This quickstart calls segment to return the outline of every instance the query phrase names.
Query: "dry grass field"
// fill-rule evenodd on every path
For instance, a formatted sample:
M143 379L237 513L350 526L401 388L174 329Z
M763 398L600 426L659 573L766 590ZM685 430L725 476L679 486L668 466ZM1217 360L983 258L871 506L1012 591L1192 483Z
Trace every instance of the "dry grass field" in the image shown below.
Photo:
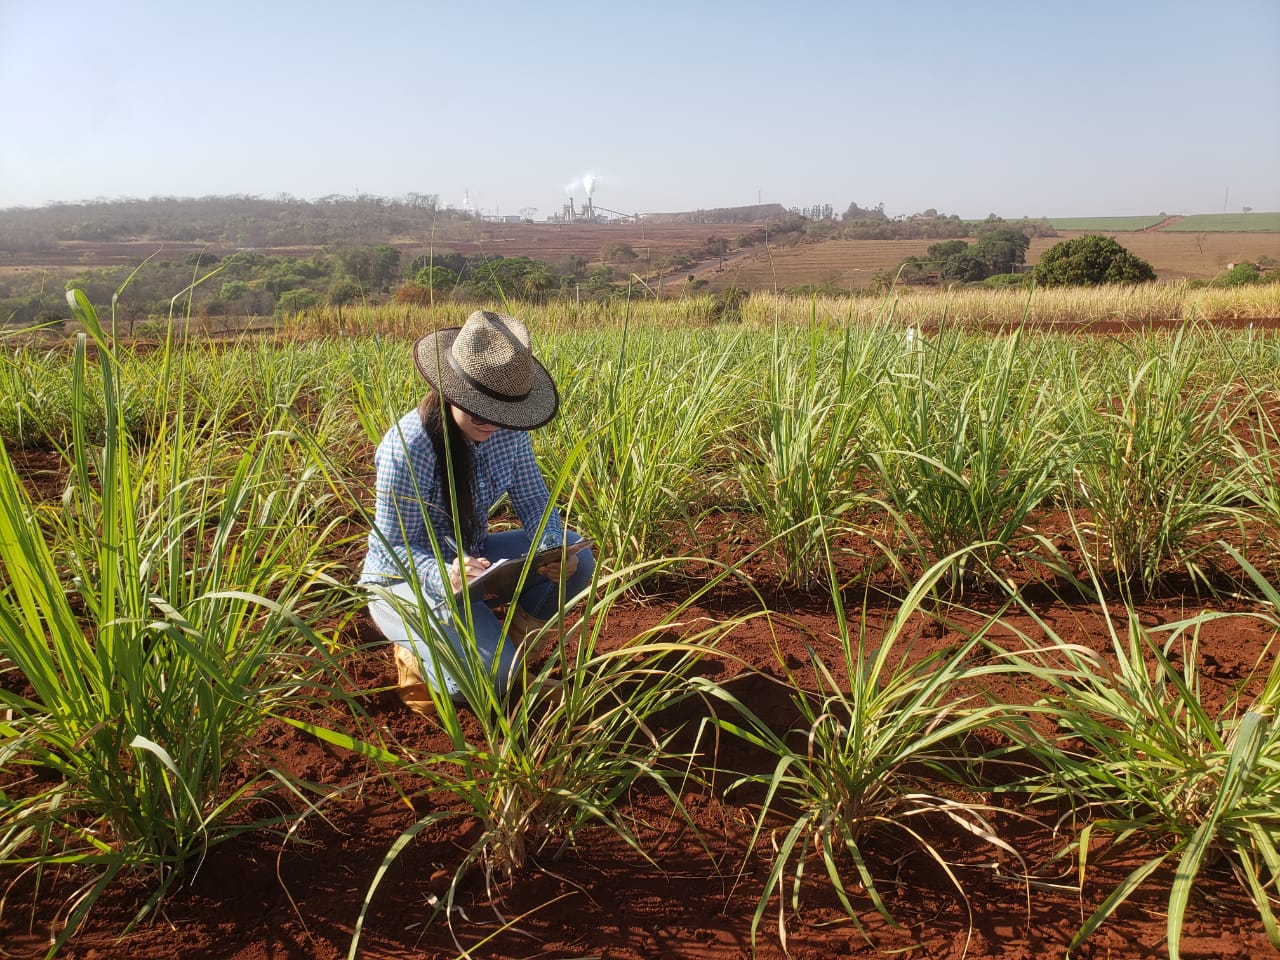
M713 290L734 285L749 289L786 289L809 284L822 284L846 290L866 287L879 270L893 270L906 256L923 255L933 240L868 241L834 240L769 250L758 249L730 260L723 270L704 274ZM1111 234L1122 246L1151 263L1160 279L1211 278L1227 269L1229 263L1255 262L1264 255L1280 262L1280 233L1206 233L1200 234L1147 232ZM1058 237L1032 239L1026 262L1033 265L1052 245L1082 234L1062 232Z
M733 286L749 289L783 289L820 284L846 290L866 288L878 271L894 270L904 257L923 254L935 240L830 240L786 246L755 246L726 257L722 268L718 260L705 263L694 271L712 290ZM647 266L677 252L699 246L712 236L732 240L762 225L734 224L670 224L651 226L640 224L524 224L516 225L486 225L477 241L449 244L449 248L468 254L482 252L507 256L524 255L556 263L578 254L596 262L606 248L617 243L629 243L641 259L624 268L645 275ZM1280 262L1280 233L1170 233L1154 231L1111 234L1120 244L1150 262L1161 279L1210 278L1226 270L1228 265L1267 256ZM1026 262L1033 265L1048 248L1079 233L1060 232L1058 237L1033 239ZM684 283L687 271L663 281L669 288ZM414 255L426 249L415 244Z
M1256 261L1264 255L1280 262L1280 233L1176 233L1155 231L1147 232L1110 234L1114 239L1124 247L1152 264L1160 279L1210 278L1228 269L1228 264ZM1033 239L1026 259L1032 264L1053 244L1077 234L1063 233L1058 239Z

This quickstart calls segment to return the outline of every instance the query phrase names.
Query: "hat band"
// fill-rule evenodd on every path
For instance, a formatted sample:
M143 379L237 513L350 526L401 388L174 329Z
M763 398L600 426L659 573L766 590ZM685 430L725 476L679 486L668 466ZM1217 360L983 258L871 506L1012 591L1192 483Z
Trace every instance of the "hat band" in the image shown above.
M448 363L454 372L468 385L491 399L507 402L515 402L526 399L532 391L528 390L518 394L507 394L494 390L471 376L458 364L451 350L447 354Z

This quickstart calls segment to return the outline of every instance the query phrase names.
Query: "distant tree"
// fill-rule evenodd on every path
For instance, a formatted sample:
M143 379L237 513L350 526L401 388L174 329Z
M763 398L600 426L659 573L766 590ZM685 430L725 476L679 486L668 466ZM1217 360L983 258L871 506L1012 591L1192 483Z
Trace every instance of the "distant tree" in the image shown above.
M373 283L380 289L387 290L398 277L401 264L401 251L395 246L388 244L381 244L373 247L374 257L374 270Z
M249 292L250 288L247 282L240 280L231 280L223 283L218 294L218 298L224 301L229 301L236 300L245 295Z
M399 273L401 256L400 249L388 244L376 245L378 246L350 248L342 251L337 256L350 277L368 288L382 290L388 289Z
M927 282L932 274L949 283L971 283L981 281L994 275L1012 273L1015 267L1025 262L1025 253L1029 246L1029 238L1019 230L1001 227L993 229L988 227L982 233L978 242L972 245L962 239L950 239L931 244L923 257L907 257L899 264L898 277L903 283Z
M922 282L931 271L936 271L940 264L945 258L934 259L911 256L901 261L895 274L890 276L904 283Z
M330 306L340 307L361 299L363 292L361 285L350 279L340 279L332 282L326 290L325 298Z
M605 265L592 270L582 285L582 293L596 298L604 296L613 291L613 284L616 278L612 267Z
M674 271L685 270L695 265L696 262L693 257L685 253L674 253L669 256L662 259L657 264L658 268L664 271Z
M452 272L456 276L460 276L465 270L469 260L464 254L454 252L436 253L415 258L410 265L408 271L408 276L417 277L424 268L435 266L444 268Z
M264 288L278 297L287 291L306 288L309 282L308 278L300 274L287 272L287 265L281 265L263 280Z
M838 222L833 219L824 218L807 223L804 231L806 238L818 241L834 237L840 232L841 228Z
M815 204L811 206L802 208L792 208L792 212L797 215L813 221L829 220L834 219L834 210L831 204L828 203L824 204Z
M198 268L207 268L215 265L222 259L216 254L208 250L190 253L183 258L183 262L188 265Z
M1258 282L1261 278L1261 273L1256 265L1249 263L1241 263L1235 265L1217 281L1220 285L1229 287L1246 285Z
M468 264L463 283L474 295L489 299L500 299L504 297L523 297L538 298L558 285L556 278L546 263L524 256L506 258L492 257Z
M418 270L414 276L413 283L417 285L439 293L446 293L454 288L459 282L459 273L442 265L427 265Z
M558 278L545 262L538 260L532 260L520 275L517 293L525 299L540 302L559 287Z
M881 294L887 291L892 287L894 280L894 276L889 270L881 270L874 273L867 287L867 291L872 294Z
M1155 271L1148 262L1130 252L1111 238L1099 235L1086 235L1056 244L1043 254L1032 273L1036 283L1045 286L1080 285L1093 286L1110 283L1134 284L1155 280Z
M284 291L278 299L275 312L277 316L292 313L297 313L317 307L320 302L320 295L314 291L302 289Z
M843 220L886 220L883 203L878 204L874 209L861 208L856 202L851 202L842 216Z
M949 282L974 282L982 280L991 274L991 270L985 260L973 252L963 252L952 256L942 263L938 271L941 278Z
M973 253L987 264L988 270L987 276L1013 272L1013 268L1025 262L1025 255L1030 243L1029 237L1020 230L1008 228L981 231Z
M967 241L960 239L951 239L932 244L927 249L924 259L926 261L944 261L950 257L965 251L968 247Z
M439 198L438 194L421 194L412 192L407 195L406 201L410 208L423 210L433 212L437 210L439 205Z
M714 235L707 238L703 243L700 251L695 251L695 256L699 253L705 253L705 256L712 257L724 256L728 251L730 245L727 239Z

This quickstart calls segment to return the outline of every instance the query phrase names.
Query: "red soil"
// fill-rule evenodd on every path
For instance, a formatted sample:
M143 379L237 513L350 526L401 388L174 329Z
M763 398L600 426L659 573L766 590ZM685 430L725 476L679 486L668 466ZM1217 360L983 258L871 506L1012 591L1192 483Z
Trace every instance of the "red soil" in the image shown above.
M724 795L719 785L687 790L684 799L711 854L654 791L636 791L624 801L650 863L602 827L583 830L558 858L545 854L489 895L478 875L462 884L452 932L486 958L738 958L752 956L750 921L773 855L770 836L751 846L752 798ZM118 938L147 891L121 886L108 893L64 956L96 960L189 960L193 958L327 960L346 956L362 899L386 852L416 814L368 762L276 722L260 733L254 747L280 770L332 786L363 784L285 837L264 830L215 847L150 921ZM891 832L872 840L867 857L900 929L886 924L861 894L853 900L866 936L846 919L815 861L806 877L799 914L788 921L790 955L795 958L872 957L893 949L918 957L1020 960L1060 955L1084 919L1150 850L1139 845L1096 845L1082 889L1077 887L1069 864L1052 858L1063 842L1048 814L1024 820L1016 802L995 798L1007 808L995 817L996 828L1023 856L1038 885L1030 888L992 868L991 848L942 822L927 824L930 839L953 865L969 904L929 858ZM768 680L804 663L808 643L838 664L833 606L824 596L781 592L771 563L761 559L745 569L778 616L770 629L759 619L733 632L723 646L761 672L756 676L713 659L705 669L784 731L794 716L784 688ZM427 830L402 851L376 893L360 942L359 957L453 957L459 953L444 922L426 923L476 828L463 818ZM1189 959L1272 955L1253 906L1226 867L1211 864L1196 885L1185 926L1182 955ZM1157 874L1073 955L1086 959L1166 957L1164 911L1170 873ZM1212 623L1202 636L1206 698L1218 704L1263 655L1272 632L1259 622L1242 619ZM9 890L0 929L4 957L39 957L71 878L47 876L39 903L32 905L26 881ZM1063 639L1105 651L1107 632L1097 605L1053 598L1046 590L1036 607ZM368 709L389 740L445 749L442 735L384 691L371 694ZM673 581L656 597L614 610L605 645L630 639L676 604L688 586ZM689 549L724 557L749 550L743 522L724 518L706 523ZM1173 590L1140 603L1137 614L1148 627L1182 618L1205 602ZM750 592L727 583L682 618L727 619L749 606ZM948 648L962 639L957 629L919 618L910 631L923 652ZM371 691L395 681L389 657L370 656L352 665L358 684ZM849 605L875 632L895 608L888 601L863 599L860 587ZM730 769L759 769L763 759L739 744L725 742L718 760ZM759 930L756 957L783 958L774 924L775 900ZM369 643L377 637L364 616L352 623L349 640ZM870 552L869 544L850 541L849 575ZM1028 690L1000 690L1010 703L1026 701ZM1008 616L1010 624L1035 633L1029 617ZM694 720L698 712L680 709L669 724ZM514 925L482 945L507 919Z

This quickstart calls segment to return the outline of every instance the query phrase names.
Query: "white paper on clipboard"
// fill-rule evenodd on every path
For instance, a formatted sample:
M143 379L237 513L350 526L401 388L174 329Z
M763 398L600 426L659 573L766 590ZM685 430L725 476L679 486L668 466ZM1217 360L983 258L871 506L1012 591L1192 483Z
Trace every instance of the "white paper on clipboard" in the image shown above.
M514 594L529 554L495 561L480 574L469 578L466 585L467 591L472 598L498 597L505 600L511 598ZM529 568L531 575L542 564L576 553L593 544L592 538L584 538L578 541L533 552ZM454 594L460 601L464 593L460 590Z

